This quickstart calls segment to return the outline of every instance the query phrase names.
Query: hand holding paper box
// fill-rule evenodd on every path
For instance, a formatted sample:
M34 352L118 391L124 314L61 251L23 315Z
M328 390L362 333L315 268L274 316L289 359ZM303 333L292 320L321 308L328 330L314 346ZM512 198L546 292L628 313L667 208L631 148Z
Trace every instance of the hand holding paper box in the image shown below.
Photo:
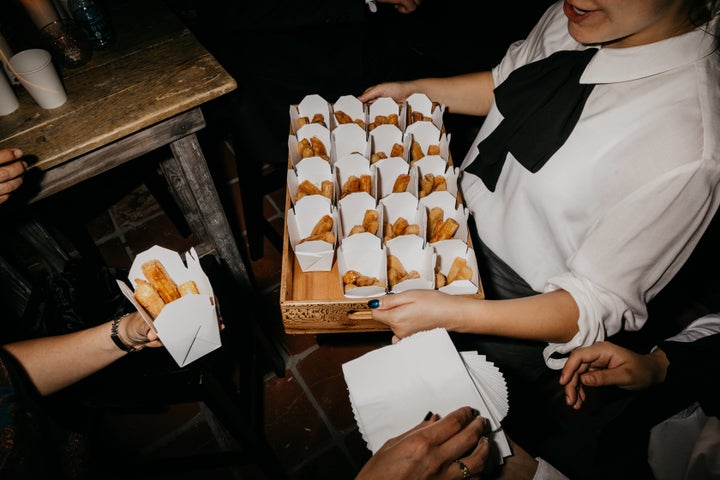
M178 290L178 298L165 303L161 308L152 314L136 299L135 294L125 283L118 281L118 285L123 293L136 307L150 327L156 331L160 339L178 365L182 367L213 351L221 346L220 333L216 304L211 285L200 264L196 251L192 249L186 253L185 264L178 253L159 246L154 246L136 256L129 273L129 278L136 292L152 279L147 276L153 276L153 271L147 269L147 265L157 261L162 265L175 285L182 285L192 281L199 293L181 296ZM170 298L176 298L170 293ZM142 265L146 265L145 272Z

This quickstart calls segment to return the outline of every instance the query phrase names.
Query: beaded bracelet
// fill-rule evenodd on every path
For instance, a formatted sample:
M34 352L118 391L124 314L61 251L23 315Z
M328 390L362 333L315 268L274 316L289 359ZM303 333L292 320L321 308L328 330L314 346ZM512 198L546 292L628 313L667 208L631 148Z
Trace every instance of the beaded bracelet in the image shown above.
M119 336L118 331L118 326L121 320L131 314L127 314L113 320L111 327L110 335L112 340L118 348L126 352L131 353L137 351L134 346L129 346L123 343Z

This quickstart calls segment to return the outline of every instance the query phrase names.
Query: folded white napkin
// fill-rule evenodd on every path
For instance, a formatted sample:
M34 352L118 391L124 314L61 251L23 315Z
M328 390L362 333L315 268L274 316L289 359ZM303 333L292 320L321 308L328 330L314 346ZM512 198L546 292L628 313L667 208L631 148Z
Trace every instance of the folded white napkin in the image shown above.
M496 367L475 352L458 353L446 330L440 328L417 333L401 340L397 343L375 350L342 365L351 403L360 432L373 454L389 439L405 432L420 423L429 410L443 416L462 406L470 406L476 408L484 418L488 419L494 433L489 438L497 444L501 459L511 454L509 445L500 425L508 410L507 389L504 378Z

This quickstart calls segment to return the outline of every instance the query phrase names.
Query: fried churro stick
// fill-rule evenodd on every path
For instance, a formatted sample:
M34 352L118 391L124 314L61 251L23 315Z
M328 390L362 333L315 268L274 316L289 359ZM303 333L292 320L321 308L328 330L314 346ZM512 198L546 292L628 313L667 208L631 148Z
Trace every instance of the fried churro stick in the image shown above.
M370 193L371 189L371 175L365 174L364 174L360 176L359 187L359 191Z
M434 180L435 176L431 173L424 174L420 181L420 185L419 198L423 198L429 194L433 191Z
M303 180L298 187L298 193L302 193L304 195L308 195L321 194L321 190L314 184L308 180Z
M194 280L189 280L178 285L178 290L181 296L184 296L190 294L198 294L200 293L198 289L197 285Z
M333 245L335 241L335 235L331 232L324 232L319 234L311 235L301 240L297 243L302 243L310 241L324 241Z
M449 284L456 280L461 269L466 266L466 259L462 257L456 257L453 262L448 272L447 277L447 283Z
M344 124L353 123L352 117L343 111L339 110L335 110L334 113L335 118L338 124Z
M392 191L393 193L404 192L406 191L410 180L410 174L400 174L396 179L393 186Z
M387 155L383 152L376 152L371 155L371 163L373 164L380 160L388 158L387 157Z
M326 126L325 121L324 115L321 113L317 113L315 114L314 114L311 120L311 123L317 123Z
M375 234L379 228L379 222L378 220L379 216L377 210L369 209L365 212L362 224L364 230L369 232Z
M388 269L395 269L400 275L402 277L406 276L407 272L398 257L392 255L388 255L387 264Z
M322 234L331 230L333 225L333 218L329 215L325 215L319 219L319 220L316 224L311 233L311 236Z
M360 273L355 270L350 269L350 270L345 271L347 272L343 275L343 283L347 285L348 284L355 284L356 280L360 277Z
M134 293L134 297L153 318L156 318L165 305L165 303L153 286L148 282L142 279L138 278L136 280L136 285Z
M411 160L414 161L419 159L425 156L425 155L420 145L417 141L413 140L411 146Z
M405 229L403 232L403 235L418 235L418 237L420 233L420 229L418 224L409 224Z
M442 208L437 206L431 208L428 212L428 236L432 237L438 224L443 220L444 216L444 212Z
M169 303L181 297L175 283L170 277L161 262L155 259L144 262L141 267L144 276L153 286L165 303Z
M351 175L342 186L341 199L348 195L352 193L359 192L361 183L360 178L354 175Z
M354 225L351 229L348 234L348 236L351 236L355 234L362 233L366 232L366 229L362 226L364 225Z
M395 142L391 148L390 155L390 157L402 157L404 152L404 148L402 144L396 143Z
M311 145L315 155L327 160L329 159L326 148L324 144L316 135L310 138Z
M422 121L423 119L423 114L420 112L412 111L410 114L410 123L414 123L418 121Z
M448 218L436 226L436 228L431 237L430 242L431 243L442 240L446 240L452 238L455 234L459 226L458 222L451 218Z
M320 193L324 196L332 200L333 195L334 185L332 181L328 180L325 180L321 182L321 191Z
M403 217L398 217L392 226L393 238L404 234L405 231L409 224L409 222Z

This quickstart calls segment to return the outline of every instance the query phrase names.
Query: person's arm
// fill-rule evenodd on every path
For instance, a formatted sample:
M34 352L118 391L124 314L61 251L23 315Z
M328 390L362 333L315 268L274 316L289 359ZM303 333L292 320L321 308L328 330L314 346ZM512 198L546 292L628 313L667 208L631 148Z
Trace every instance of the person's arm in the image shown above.
M23 175L27 167L25 163L20 160L23 155L22 150L15 148L7 148L5 149L0 149L0 203L3 203L9 199L11 193L19 188L23 181Z
M614 385L627 390L641 390L664 381L666 376L669 363L664 351L657 349L648 354L639 354L609 342L598 342L590 346L577 349L572 352L563 368L559 382L564 388L567 405L579 410L586 399L585 386L592 387Z
M571 353L561 373L560 384L564 386L567 404L575 409L580 409L586 398L585 386L606 386L613 385L630 390L640 390L668 381L670 376L674 378L673 383L680 385L681 389L688 391L695 390L696 396L710 403L718 404L714 386L705 382L705 372L716 370L720 364L717 353L720 342L720 314L708 314L694 321L678 334L662 342L648 354L639 354L609 342L598 342L590 346L577 349ZM711 394L705 393L703 387L707 385L711 385Z
M13 356L24 369L41 395L48 395L64 388L100 370L127 354L116 345L111 338L112 321L106 323L80 331L68 334L33 339L6 344L2 347ZM161 345L156 333L145 322L138 312L120 318L118 333L120 340L124 345L138 349L146 347L157 347Z
M485 116L489 111L494 98L493 90L495 85L490 71L486 71L441 78L426 78L407 81L382 83L368 88L358 98L363 102L370 102L381 97L389 97L399 102L404 102L412 93L423 93L431 100L446 106L449 112L468 115Z
M382 297L380 305L372 310L373 319L389 326L396 337L402 338L422 330L440 327L450 331L481 334L551 342L567 342L577 333L578 308L574 300L566 291L560 290L528 297L508 300L485 300L464 296L451 295L433 290L414 290Z

